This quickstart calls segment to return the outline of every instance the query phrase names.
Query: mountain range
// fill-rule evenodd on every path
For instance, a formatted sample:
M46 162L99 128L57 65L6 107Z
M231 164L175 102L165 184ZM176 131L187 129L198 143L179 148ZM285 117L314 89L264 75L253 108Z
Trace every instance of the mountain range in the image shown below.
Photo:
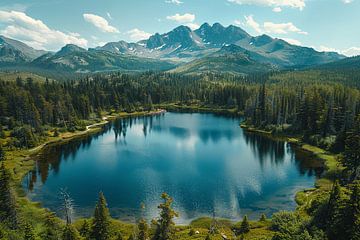
M123 41L113 42L94 48L86 49L70 44L65 46L59 51L55 53L34 49L19 41L0 36L0 69L14 68L19 69L24 68L60 72L87 73L109 71L144 71L148 70L165 71L193 74L204 72L224 72L236 74L245 74L274 71L285 69L302 69L331 63L345 58L346 57L334 52L319 52L311 48L293 45L283 40L264 35L254 37L239 27L232 25L225 27L218 23L211 25L205 23L198 29L193 31L189 27L180 26L165 34L156 33L148 39L133 43Z

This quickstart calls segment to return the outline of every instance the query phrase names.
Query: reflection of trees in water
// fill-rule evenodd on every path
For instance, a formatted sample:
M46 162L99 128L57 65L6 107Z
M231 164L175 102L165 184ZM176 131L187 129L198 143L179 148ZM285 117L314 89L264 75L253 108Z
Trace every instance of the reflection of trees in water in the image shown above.
M259 160L261 166L263 167L265 163L268 158L270 159L271 163L278 164L280 164L284 162L285 158L285 143L281 141L275 141L269 138L264 137L260 135L244 131L243 135L246 143L250 146L253 151L257 156Z
M301 175L304 175L320 177L321 175L324 171L324 163L315 157L310 153L295 147L293 147L292 150L292 159L298 164L296 165Z
M127 129L131 129L132 125L142 125L143 136L146 137L153 131L159 133L164 132L168 132L173 136L182 140L186 139L191 137L192 133L191 131L197 131L197 135L204 144L210 141L216 143L223 138L228 139L226 140L231 141L239 135L239 133L231 129L216 129L216 127L206 129L202 128L196 129L190 129L190 128L173 125L162 124L163 114L148 116L132 118L127 118L115 120L113 124L113 128L116 140L122 136L124 141L126 138Z
M112 127L113 130L115 135L115 140L117 140L121 138L122 137L125 141L127 134L127 130L132 128L134 124L135 125L138 124L142 124L142 131L145 138L152 130L153 128L153 121L155 117L157 119L164 115L162 113L161 115L136 117L118 119L113 122Z
M295 162L299 172L302 175L314 176L313 175L319 176L323 171L323 164L319 161L313 158L310 154L293 147L288 142L286 145L284 141L277 141L257 134L244 131L244 138L246 142L250 146L252 150L257 156L261 166L263 168L268 158L272 164L282 164L285 160L286 153L290 154L291 160Z
M77 153L79 149L85 150L90 148L92 141L95 139L111 130L110 125L104 125L103 130L99 133L92 136L88 136L81 138L72 140L65 144L58 144L49 146L44 149L36 158L36 168L28 173L26 181L27 181L27 186L30 191L32 191L38 177L40 177L43 184L45 183L49 175L50 170L55 174L59 174L61 161L67 161L70 159L75 159Z

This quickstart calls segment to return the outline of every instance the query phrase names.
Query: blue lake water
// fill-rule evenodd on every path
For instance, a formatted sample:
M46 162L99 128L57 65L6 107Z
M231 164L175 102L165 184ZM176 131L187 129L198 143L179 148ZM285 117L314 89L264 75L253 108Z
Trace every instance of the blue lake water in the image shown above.
M104 191L112 216L127 221L133 221L138 216L141 203L146 205L145 213L148 219L157 216L161 193L166 192L174 198L174 207L180 214L177 223L185 223L202 216L216 216L236 220L247 214L252 218L257 218L263 213L269 215L280 210L293 210L296 206L294 199L295 193L302 189L313 187L316 176L321 173L322 168L303 153L298 151L285 142L272 140L246 132L238 126L242 119L205 114L168 113L161 115L117 120L106 126L103 132L86 138L74 140L66 144L49 147L38 157L36 168L22 181L28 197L61 214L59 192L63 188L67 189L75 203L75 216L92 216L99 191Z

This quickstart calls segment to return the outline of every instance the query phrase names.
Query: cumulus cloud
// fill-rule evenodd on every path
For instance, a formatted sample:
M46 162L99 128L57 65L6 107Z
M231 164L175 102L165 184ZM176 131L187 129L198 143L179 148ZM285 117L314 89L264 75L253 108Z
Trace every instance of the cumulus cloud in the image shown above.
M107 33L119 33L119 30L116 28L110 25L106 19L100 16L93 14L85 13L87 14L83 14L83 16L84 20L90 23L100 30L101 31Z
M278 34L282 34L295 33L307 35L308 33L304 31L303 31L290 22L286 23L282 23L264 22L262 25L257 22L256 21L253 16L254 15L248 15L250 16L245 16L245 21L246 25L250 27L256 31L258 33Z
M282 12L282 8L280 7L274 7L273 10L273 12Z
M195 23L186 23L185 26L188 26L190 29L195 30L200 28L199 24Z
M88 41L80 36L78 33L66 33L50 28L40 20L31 17L27 15L23 12L15 11L0 11L0 22L7 25L4 29L0 31L0 35L1 34L7 37L16 39L21 41L36 49L53 50L57 50L66 44L75 44L82 47L87 47Z
M151 36L151 34L144 31L140 30L136 28L134 29L133 29L127 32L127 33L132 40L134 41L138 41L142 40L147 39Z
M289 32L293 32L306 35L309 33L303 31L298 28L292 23L291 22L287 23L278 23L268 22L264 22L263 26L265 31L265 32L269 33L282 34L288 34Z
M258 33L262 33L263 31L260 26L260 24L255 21L253 17L253 15L248 15L250 16L245 16L245 21L246 25L247 25L252 28Z
M179 0L167 0L164 2L172 4L179 5L183 4L183 2Z
M359 56L360 54L360 47L352 47L345 49L337 49L335 48L322 45L318 46L320 47L314 47L317 51L324 52L337 52L346 56L350 57L355 56Z
M167 16L166 18L169 20L175 21L179 23L187 23L194 22L195 20L195 16L194 14L186 13L182 15L177 13L178 14L176 14L172 16Z
M341 51L339 52L347 56L359 56L360 54L360 47L351 47L349 48Z
M301 10L303 10L306 5L305 2L305 0L227 0L230 2L242 5L256 5L272 7L286 7L297 8Z
M290 38L280 38L283 40L293 45L297 45L300 46L303 44L298 40Z

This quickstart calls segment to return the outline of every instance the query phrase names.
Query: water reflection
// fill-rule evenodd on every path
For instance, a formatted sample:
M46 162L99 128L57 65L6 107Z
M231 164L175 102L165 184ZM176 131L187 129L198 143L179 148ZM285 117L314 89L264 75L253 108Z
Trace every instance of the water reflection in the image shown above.
M239 127L240 119L220 117L209 114L182 114L168 113L164 115L123 119L117 120L103 127L103 131L95 135L71 141L66 144L47 147L38 157L36 168L28 174L24 181L24 185L28 190L29 197L56 211L57 201L56 194L60 188L67 188L75 201L79 216L91 216L97 191L105 191L113 216L124 219L133 218L138 212L139 204L143 202L148 206L146 215L151 218L157 215L157 206L161 192L165 191L175 198L175 205L182 215L180 222L185 222L193 218L216 212L217 216L238 219L244 212L255 218L262 213L270 214L281 209L292 210L295 206L293 196L298 189L312 187L315 177L321 174L322 166L304 153L281 141L275 141L255 134L244 132Z

